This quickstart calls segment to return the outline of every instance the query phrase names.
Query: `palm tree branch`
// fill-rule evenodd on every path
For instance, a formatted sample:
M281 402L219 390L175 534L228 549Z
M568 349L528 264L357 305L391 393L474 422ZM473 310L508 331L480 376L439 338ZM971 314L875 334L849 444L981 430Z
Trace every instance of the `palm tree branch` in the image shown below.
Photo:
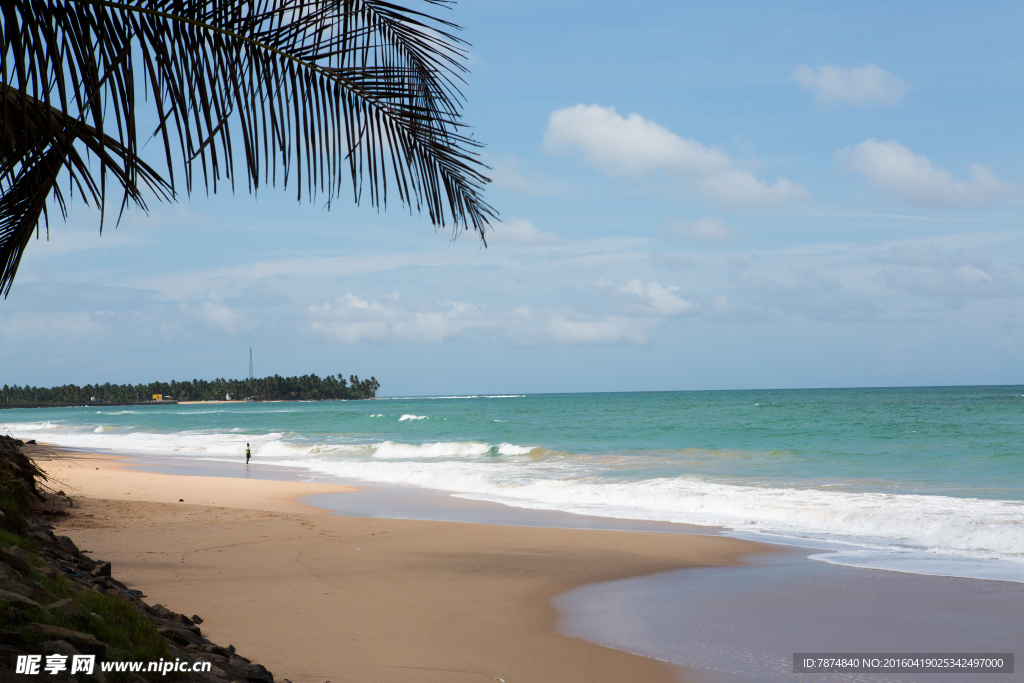
M318 74L345 87L347 89L358 94L384 111L390 111L392 106L364 88L358 82L341 76L339 70L322 67L314 62L302 59L268 43L247 37L237 32L194 19L170 13L111 0L62 0L73 4L101 6L158 17L169 21L188 24L215 33L227 36L273 54L304 69Z
M435 225L444 225L449 212L455 228L483 230L496 213L482 198L486 167L478 161L479 144L461 132L461 93L452 78L462 81L463 42L449 33L454 24L379 0L141 0L137 3L114 0L13 0L3 3L2 102L0 106L0 128L5 135L21 135L23 140L6 148L6 166L0 170L0 191L7 191L35 162L32 156L60 139L73 186L85 190L102 209L107 169L125 188L122 211L129 201L142 202L136 179L167 188L172 196L174 181L170 128L174 126L184 165L186 190L191 193L194 161L200 164L205 185L215 191L222 176L234 182L232 133L236 116L251 190L258 187L262 176L275 185L279 169L285 186L295 170L300 198L305 184L311 198L320 188L330 200L340 189L346 161L357 203L365 186L374 205L386 205L389 175L395 182L399 199L411 209L426 210ZM151 137L161 136L169 180L168 184L138 158L132 42L140 44L146 92L152 88L158 117ZM37 131L44 142L30 140L24 119L31 111L29 91L64 117L43 117L50 129ZM73 145L82 143L99 161L98 176L73 151ZM113 116L107 123L118 140L104 133L105 109ZM71 136L71 130L84 131L88 119L90 135ZM116 146L114 153L102 151L107 143ZM71 117L77 126L58 122ZM60 125L70 137L59 138Z
M3 85L1 93L4 103L20 102L28 108L25 135L5 127L0 138L0 269L0 291L7 297L25 249L33 232L37 231L40 217L46 215L46 205L52 193L65 218L66 206L56 180L62 167L68 169L74 186L99 205L103 201L104 187L97 184L89 164L75 149L76 141L82 144L115 176L125 189L122 212L129 200L146 211L146 203L138 187L139 179L159 198L171 199L174 191L152 168L135 158L132 151L113 138L78 120L72 119L54 107ZM35 143L27 150L24 146L26 138Z

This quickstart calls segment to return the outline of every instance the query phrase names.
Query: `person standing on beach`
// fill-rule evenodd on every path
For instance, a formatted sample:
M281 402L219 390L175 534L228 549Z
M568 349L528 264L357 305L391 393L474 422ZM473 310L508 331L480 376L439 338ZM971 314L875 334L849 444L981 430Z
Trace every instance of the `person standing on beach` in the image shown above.
M246 450L245 454L246 458L246 465L248 466L251 455L250 450L249 443L247 443L246 446Z

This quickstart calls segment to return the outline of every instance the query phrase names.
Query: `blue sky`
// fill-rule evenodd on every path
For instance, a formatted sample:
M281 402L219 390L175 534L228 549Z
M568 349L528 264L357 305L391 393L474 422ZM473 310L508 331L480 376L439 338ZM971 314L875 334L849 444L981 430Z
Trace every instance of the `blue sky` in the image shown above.
M31 243L9 298L0 304L0 359L5 383L121 382L245 376L252 346L256 374L351 373L379 378L385 395L497 392L534 392L1024 383L1024 227L1022 7L1017 3L651 3L636 11L613 2L462 2L446 13L472 45L465 114L494 172L487 199L502 213L485 249L469 234L456 238L394 204L385 212L340 201L329 210L295 201L294 188L195 196L130 215L99 237L97 214L75 207L67 223L51 223L50 240Z

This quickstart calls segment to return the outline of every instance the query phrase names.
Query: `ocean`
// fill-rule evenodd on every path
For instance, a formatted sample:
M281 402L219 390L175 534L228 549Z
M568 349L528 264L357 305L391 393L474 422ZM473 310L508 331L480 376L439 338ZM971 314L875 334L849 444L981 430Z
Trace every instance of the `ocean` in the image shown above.
M244 462L245 444L251 443L254 464L299 468L309 480L345 480L420 487L511 506L634 520L649 520L722 527L730 534L758 540L822 549L812 558L835 564L944 576L1024 582L1024 387L1018 386L775 390L401 397L362 401L239 403L6 410L0 417L13 435L75 448L197 461Z

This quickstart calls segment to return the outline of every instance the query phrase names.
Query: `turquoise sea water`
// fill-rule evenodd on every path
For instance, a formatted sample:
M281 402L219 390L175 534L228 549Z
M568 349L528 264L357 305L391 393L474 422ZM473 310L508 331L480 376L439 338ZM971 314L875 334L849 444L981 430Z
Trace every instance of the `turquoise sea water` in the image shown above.
M840 552L821 557L829 561L910 571L1024 581L1024 386L918 388L724 391L390 398L368 401L249 403L3 411L0 417L15 435L69 446L192 459L241 461L246 441L252 444L254 462L304 468L311 478L340 478L427 487L511 505L607 516L724 526L738 533L798 542L823 543Z

